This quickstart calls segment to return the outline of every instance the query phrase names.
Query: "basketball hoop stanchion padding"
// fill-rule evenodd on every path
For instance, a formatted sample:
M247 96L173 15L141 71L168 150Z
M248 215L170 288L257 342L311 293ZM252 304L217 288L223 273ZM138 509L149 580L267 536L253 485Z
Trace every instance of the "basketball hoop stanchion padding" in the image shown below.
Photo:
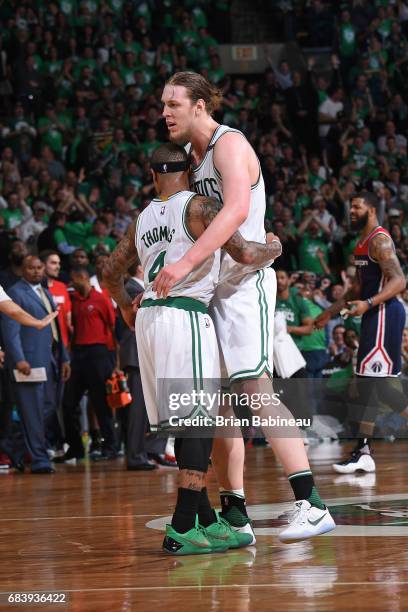
M106 395L108 404L112 410L116 410L126 406L132 401L132 397L129 391L126 375L122 372L118 372L113 374L111 378L106 381Z

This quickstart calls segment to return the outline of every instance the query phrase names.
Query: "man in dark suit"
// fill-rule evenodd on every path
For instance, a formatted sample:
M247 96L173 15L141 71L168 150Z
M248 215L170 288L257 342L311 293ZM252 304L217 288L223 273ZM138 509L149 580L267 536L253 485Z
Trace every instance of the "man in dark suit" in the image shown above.
M6 358L6 364L11 372L26 445L31 457L31 473L54 473L47 452L47 428L55 423L58 385L69 378L70 370L68 355L62 342L57 320L53 320L49 326L40 330L29 327L23 327L17 321L2 317L2 329ZM22 279L16 282L8 292L11 299L34 317L41 318L57 309L50 293L41 284L44 273L44 265L37 256L26 256L23 262ZM45 368L46 380L39 382L16 382L12 371L15 369L23 375L30 375L32 368Z
M117 416L121 421L125 436L126 444L127 470L154 470L158 464L177 467L174 463L166 461L164 454L166 439L153 436L145 437L148 425L148 419L143 394L135 334L120 317L120 365L128 376L129 389L132 396L132 403L117 411ZM143 272L140 265L134 265L129 270L131 277L125 287L132 299L144 291ZM154 459L156 463L149 462L149 457Z

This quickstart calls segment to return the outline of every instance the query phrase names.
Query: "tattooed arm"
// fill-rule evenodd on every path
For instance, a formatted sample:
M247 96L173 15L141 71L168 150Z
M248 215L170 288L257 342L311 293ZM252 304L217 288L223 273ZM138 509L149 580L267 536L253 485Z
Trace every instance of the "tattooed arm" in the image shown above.
M109 293L118 305L121 311L122 315L129 327L134 328L135 313L132 308L132 300L124 287L125 275L130 266L137 260L137 253L135 245L135 234L136 222L132 222L124 237L119 243L104 265L103 272L103 282Z
M278 238L273 235L268 235L268 240L267 244L250 241L245 240L238 230L224 245L223 247L231 256L236 262L246 265L256 266L262 268L271 264L282 252L282 247ZM186 213L186 221L190 232L194 238L198 238L210 224L222 208L222 204L219 200L209 197L197 195L190 200Z
M394 249L393 244L390 238L383 234L379 234L373 237L369 245L369 251L370 257L378 263L382 271L384 278L384 285L382 290L374 296L370 296L372 303L372 307L376 306L385 302L396 296L406 288L406 279L402 270ZM348 302L349 308L347 313L352 316L360 316L369 310L370 306L367 300L357 300Z
M369 246L369 251L370 257L378 263L382 271L385 280L383 289L376 295L372 297L374 307L396 296L406 288L406 279L402 270L394 248L391 239L387 236L383 234L378 234L371 239Z

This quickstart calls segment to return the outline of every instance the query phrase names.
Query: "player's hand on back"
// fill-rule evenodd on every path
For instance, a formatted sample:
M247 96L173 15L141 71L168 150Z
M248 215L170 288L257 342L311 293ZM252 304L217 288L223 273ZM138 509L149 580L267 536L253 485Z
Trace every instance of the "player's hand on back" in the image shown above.
M161 269L154 281L153 286L153 290L156 291L157 298L166 298L169 292L176 283L183 279L192 271L192 267L182 259L173 264L170 264Z

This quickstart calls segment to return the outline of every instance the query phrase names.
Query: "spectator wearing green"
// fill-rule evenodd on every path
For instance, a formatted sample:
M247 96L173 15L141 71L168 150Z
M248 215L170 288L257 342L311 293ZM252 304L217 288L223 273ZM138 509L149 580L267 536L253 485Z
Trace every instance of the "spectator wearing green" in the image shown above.
M179 28L175 36L175 41L176 45L182 48L186 55L188 61L194 64L196 62L198 55L198 47L200 43L199 37L193 26L190 15L188 13L184 13L183 15L181 28Z
M201 27L198 31L200 40L199 55L200 59L205 59L209 58L211 49L217 49L218 44L215 38L211 36L205 27Z
M339 54L341 59L349 59L355 56L357 49L357 34L356 29L351 20L351 16L349 10L343 10L341 16L341 23L339 29Z
M37 246L39 252L47 250L57 250L63 256L69 255L75 251L76 247L70 244L65 232L65 228L67 216L65 212L61 211L56 211L51 215L49 225L38 237Z
M162 144L161 142L157 140L157 131L154 127L149 127L146 131L146 135L145 142L139 145L139 150L143 151L148 158L150 158L153 152L156 148Z
M71 58L67 58L69 59L65 59L58 74L54 74L54 83L56 91L58 97L62 97L68 99L72 96L75 79L73 72L74 68L74 64Z
M87 221L82 221L78 220L76 221L72 221L66 222L64 228L64 232L67 242L75 247L79 247L83 246L88 238L92 235L92 231L93 227L91 222Z
M135 75L136 69L136 57L133 51L126 51L124 55L124 62L119 72L122 79L126 86L133 85L136 83L136 79Z
M88 254L100 252L110 254L115 249L116 241L108 235L108 225L106 221L103 217L99 217L94 221L93 226L92 235L87 238L85 242L84 247Z
M319 191L320 187L324 184L327 178L327 173L324 167L320 165L320 161L317 156L313 156L310 160L310 164L307 165L305 156L303 156L302 160L306 167L308 179L308 183L311 188L315 190Z
M299 263L301 270L313 271L317 274L330 274L330 269L328 265L328 256L329 250L328 245L328 241L331 235L330 229L321 221L317 215L317 211L306 210L304 219L298 229L299 249Z
M73 21L75 14L77 10L77 1L75 0L60 0L59 6L62 13L68 18L70 23Z
M157 69L164 65L166 68L167 74L171 74L174 70L175 61L177 56L176 55L176 51L174 45L172 48L167 42L163 42L162 44L158 46L155 60Z
M63 97L58 97L55 103L55 115L57 119L59 124L63 127L64 131L65 136L72 128L72 113L69 109L68 104L68 99Z
M284 314L287 325L287 330L300 350L302 350L305 338L312 333L312 320L306 300L301 296L295 288L290 287L290 278L288 272L282 269L276 270L277 284L277 288L276 311Z
M143 50L140 55L139 60L136 66L136 73L142 73L144 76L144 82L149 86L151 85L156 76L156 72L154 68L150 66L149 61L149 57L147 53Z
M126 29L123 34L123 38L118 41L116 45L117 51L123 55L127 53L132 53L135 59L137 58L142 48L140 44L135 40L132 32L130 29Z
M208 71L208 76L209 80L215 84L217 84L225 77L225 73L221 65L220 58L218 54L212 54L210 57L210 68ZM260 99L255 97L253 100L251 100L253 107L257 108L256 107Z
M42 66L42 70L45 77L53 78L60 73L62 69L63 63L58 57L58 49L55 47L51 47L51 52L49 60L44 62Z
M201 28L206 28L208 25L207 16L203 10L198 4L197 0L187 0L185 3L187 8L191 7L192 13L192 20L195 27L198 31Z
M144 0L140 0L137 2L133 3L135 6L134 13L135 17L139 22L143 19L143 24L146 28L150 28L152 19L151 13L149 5L153 4Z
M44 61L39 52L36 43L32 41L30 41L27 46L27 55L33 57L33 68L38 71L41 72L43 68L43 63Z
M126 141L125 132L123 128L118 128L114 130L114 136L113 141L106 150L107 152L111 152L111 151L115 153L115 164L119 155L119 154L123 152L128 154L129 156L136 155L137 149L136 145L133 144Z
M304 337L302 345L302 353L306 362L306 369L309 378L321 378L323 368L329 359L327 351L326 330L323 329L319 330L313 330L312 333ZM305 300L309 315L312 321L324 310L314 302L312 292L308 287L304 287L300 292L302 296Z
M93 76L96 71L97 67L97 63L94 57L94 52L92 47L86 46L83 52L84 56L78 64L78 71L76 75L78 78L83 68L88 67Z
M0 214L5 222L6 229L13 230L20 225L23 221L31 216L31 211L20 195L16 192L11 192L7 197L7 208L0 210Z
M64 125L61 123L56 115L53 104L49 103L46 106L45 116L41 117L38 122L38 132L41 137L41 146L48 145L57 156L61 157L63 146L63 135L66 129Z
M1 130L1 135L7 145L12 147L14 154L26 157L31 154L33 146L34 140L37 136L37 132L30 117L25 115L24 107L20 102L15 105L14 115L8 122L7 126Z

